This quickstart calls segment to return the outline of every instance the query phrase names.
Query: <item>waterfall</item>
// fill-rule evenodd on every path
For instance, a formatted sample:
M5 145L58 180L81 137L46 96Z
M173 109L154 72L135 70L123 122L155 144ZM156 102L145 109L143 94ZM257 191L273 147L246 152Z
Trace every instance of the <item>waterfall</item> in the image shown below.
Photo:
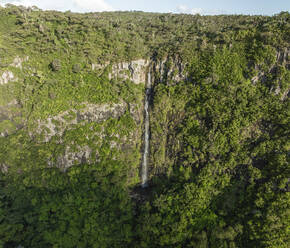
M149 126L149 106L151 91L151 76L150 69L148 73L148 78L146 88L145 102L144 106L145 118L145 124L144 143L144 149L141 172L142 184L140 185L144 188L148 186L147 184L148 178L148 165L149 145L149 137L150 133Z

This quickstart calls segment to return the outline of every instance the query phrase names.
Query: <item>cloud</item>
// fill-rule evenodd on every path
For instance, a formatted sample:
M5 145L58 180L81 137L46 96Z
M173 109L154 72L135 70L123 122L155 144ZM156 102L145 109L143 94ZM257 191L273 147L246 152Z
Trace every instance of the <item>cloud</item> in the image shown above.
M226 14L230 14L230 13L224 10L218 9L211 9L193 8L189 8L188 6L184 5L179 5L174 12L188 14L196 15L194 14L209 15L217 15Z
M58 0L8 0L4 0L2 4L2 6L6 4L6 3L10 3L16 5L20 5L28 7L33 5L45 10L56 10L65 11L70 10L76 12L88 12L109 11L113 11L114 9L104 0L68 0L64 1Z
M73 2L81 9L83 9L85 11L113 11L114 9L108 4L103 0L74 0Z
M188 6L184 5L179 5L177 8L177 12L180 13L191 14L195 15L193 14L200 14L204 11L200 8L189 8Z

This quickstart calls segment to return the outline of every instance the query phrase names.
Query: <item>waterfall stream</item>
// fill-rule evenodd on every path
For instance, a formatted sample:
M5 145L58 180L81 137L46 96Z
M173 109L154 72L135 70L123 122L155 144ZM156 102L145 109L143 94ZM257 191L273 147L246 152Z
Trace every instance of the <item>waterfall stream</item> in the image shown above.
M149 106L151 91L151 74L149 69L147 82L146 89L145 102L144 106L145 118L145 124L144 143L144 147L143 158L142 162L141 175L142 181L141 186L144 188L148 186L147 182L148 180L148 165L149 145L149 137L150 133L149 126Z

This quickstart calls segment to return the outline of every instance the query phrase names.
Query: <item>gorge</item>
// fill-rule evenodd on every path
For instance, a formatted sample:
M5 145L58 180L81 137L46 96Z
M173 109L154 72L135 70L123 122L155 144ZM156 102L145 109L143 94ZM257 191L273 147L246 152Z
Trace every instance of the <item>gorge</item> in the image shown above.
M167 247L195 247L210 248L261 247L266 248L289 247L289 162L290 16L287 11L271 16L221 15L217 16L131 12L76 13L38 10L10 5L5 8L0 7L0 247L61 247L65 248L84 247L140 247L144 248Z

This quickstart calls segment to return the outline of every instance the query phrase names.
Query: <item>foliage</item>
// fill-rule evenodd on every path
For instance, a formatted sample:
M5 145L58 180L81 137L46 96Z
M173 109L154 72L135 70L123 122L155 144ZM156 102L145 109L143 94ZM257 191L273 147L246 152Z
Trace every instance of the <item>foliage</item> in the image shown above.
M78 13L49 11L10 5L0 9L0 76L7 71L12 72L16 79L0 86L0 247L139 247L289 247L289 99L290 72L289 67L290 16L287 11L273 16L251 16L231 15L211 16L164 14L133 12ZM140 190L138 172L141 159L142 145L144 83L137 85L128 79L116 78L111 75L114 64L142 58L147 59L152 73L153 85L150 106L150 187ZM184 76L175 80L182 67ZM97 115L101 116L99 120L94 119Z

